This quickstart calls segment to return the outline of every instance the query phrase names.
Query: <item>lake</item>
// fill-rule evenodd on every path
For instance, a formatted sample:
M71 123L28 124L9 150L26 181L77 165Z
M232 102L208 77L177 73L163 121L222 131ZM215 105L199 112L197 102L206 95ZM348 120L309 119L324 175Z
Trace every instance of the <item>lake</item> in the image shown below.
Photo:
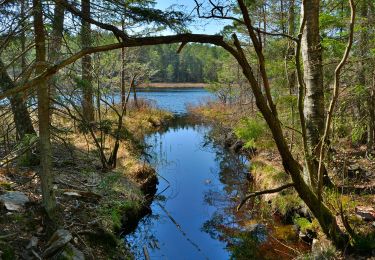
M140 89L137 93L137 97L148 100L155 104L158 108L170 111L176 114L183 114L187 112L186 105L198 105L207 101L215 99L214 95L202 88L151 88L149 89Z

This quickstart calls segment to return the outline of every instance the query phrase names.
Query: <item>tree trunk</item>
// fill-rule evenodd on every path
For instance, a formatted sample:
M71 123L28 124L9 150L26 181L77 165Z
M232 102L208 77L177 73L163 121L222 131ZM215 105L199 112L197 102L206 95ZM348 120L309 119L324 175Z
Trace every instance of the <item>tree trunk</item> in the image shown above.
M40 168L40 175L43 201L43 205L49 218L53 220L55 212L56 204L54 192L52 185L53 176L52 173L52 155L50 139L50 99L47 81L41 81L37 87L38 107L39 129ZM36 74L42 73L46 67L46 48L45 44L46 42L44 28L41 0L33 0L33 8L35 37L36 63Z
M289 94L291 96L295 95L296 79L296 73L295 69L288 70L288 63L290 63L295 60L294 59L294 55L295 51L294 42L289 40L288 44L288 48L285 61L286 61L286 69L288 82ZM289 2L288 15L288 34L290 35L294 35L295 33L295 15L294 0L290 0ZM293 102L291 105L291 114L292 126L294 129L295 125L295 106ZM291 131L291 139L290 141L292 149L294 142L294 131Z
M49 50L49 57L48 57L50 65L54 64L59 61L59 58L61 54L62 38L63 33L64 13L65 10L63 6L55 4L53 21L52 23L52 27L51 42ZM57 75L54 75L49 81L49 86L50 96L53 97L56 95L56 87Z
M86 55L82 57L82 91L83 93L82 106L84 118L87 123L94 121L94 115L93 94L92 79L91 70L92 64L90 55ZM90 23L83 19L82 18L81 35L81 44L83 49L86 48L91 47L92 43L91 36L91 28ZM90 17L90 0L81 0L81 7L82 13L84 17Z
M28 134L36 134L26 104L23 99L23 95L21 93L17 93L9 98L16 128L17 136L18 139L21 140ZM0 58L0 85L2 92L6 91L15 87L14 83L7 72L3 63Z
M21 46L21 50L23 54L21 57L21 65L22 73L24 73L26 69L27 64L26 63L26 52L25 54L26 46L26 23L24 19L25 19L25 12L27 8L28 2L27 0L21 0L21 4L20 8L22 23L21 28L22 26L20 37Z
M317 188L317 182L318 178L317 173L317 162L319 147L319 143L323 134L324 128L325 109L324 100L323 74L322 67L322 51L319 32L319 16L320 0L311 0L309 1L304 1L301 7L301 11L306 20L301 43L301 49L304 67L304 79L306 86L306 90L304 102L304 113L306 124L306 136L311 158L305 158L312 161L311 167L309 167L309 180L313 188Z
M369 101L369 116L368 135L367 150L370 152L374 151L375 147L374 146L375 124L375 71L373 72L373 76L372 89L370 90Z
M121 101L122 107L124 107L126 102L125 103L126 99L125 80L125 47L121 48ZM125 28L125 22L123 18L122 20L122 29L124 32Z

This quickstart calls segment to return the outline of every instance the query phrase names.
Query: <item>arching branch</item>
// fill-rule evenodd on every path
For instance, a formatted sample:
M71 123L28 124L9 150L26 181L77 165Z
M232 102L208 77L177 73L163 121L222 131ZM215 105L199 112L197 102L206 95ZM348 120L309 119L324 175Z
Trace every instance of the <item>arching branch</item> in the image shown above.
M283 185L279 187L272 189L265 190L261 191L257 191L249 194L244 198L242 199L240 203L237 207L237 211L239 211L246 202L250 199L254 197L266 194L276 193L288 188L293 187L294 187L294 185L293 183L290 183Z

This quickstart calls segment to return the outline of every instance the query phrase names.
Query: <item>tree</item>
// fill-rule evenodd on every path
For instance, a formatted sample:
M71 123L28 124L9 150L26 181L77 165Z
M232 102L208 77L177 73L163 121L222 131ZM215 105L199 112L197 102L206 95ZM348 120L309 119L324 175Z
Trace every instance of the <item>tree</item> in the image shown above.
M91 69L92 66L91 61L91 57L89 54L82 57L82 79L81 84L83 96L82 97L82 106L83 114L85 119L87 123L94 121L94 117L93 94L92 80ZM81 42L82 48L87 48L91 47L92 43L91 34L91 24L87 20L90 16L90 0L83 0L81 3L81 8L83 16L81 28Z
M48 85L46 80L38 82L37 94L38 102L39 136L40 164L40 175L43 199L43 205L45 210L50 219L54 221L55 215L56 202L53 188L52 187L52 152L50 138L50 99ZM36 61L36 70L37 75L43 73L46 68L46 41L44 29L43 14L43 9L41 0L33 0L33 9L34 23L35 39Z
M36 134L31 120L30 115L24 100L21 93L17 93L19 94L14 95L9 98L11 104L13 116L16 128L18 138L21 140L27 135L30 134L34 135ZM15 87L14 83L7 72L4 64L0 58L0 81L1 89L3 92Z
M312 158L307 160L313 162L308 166L309 180L313 188L316 189L318 185L317 166L317 161L321 137L323 134L325 112L322 61L322 49L320 41L319 26L320 0L313 0L311 1L303 1L301 8L301 11L306 23L304 27L301 43L301 48L304 66L304 79L306 90L304 101L304 112L306 128L306 139L308 143L308 149L305 155Z

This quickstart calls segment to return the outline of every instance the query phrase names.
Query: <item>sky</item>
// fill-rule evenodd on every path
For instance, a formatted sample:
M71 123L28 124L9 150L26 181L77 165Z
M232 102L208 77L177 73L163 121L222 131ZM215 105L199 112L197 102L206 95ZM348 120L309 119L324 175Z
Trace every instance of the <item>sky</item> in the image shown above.
M220 32L227 23L228 25L228 21L222 22L224 21L212 21L212 19L208 20L203 19L199 19L199 21L193 23L189 28L193 33L216 34ZM155 8L159 9L164 10L168 8L173 5L177 5L181 6L181 8L177 8L175 9L182 10L187 13L191 13L193 10L195 6L194 0L156 0L157 4L156 4ZM195 10L193 14L197 14Z

